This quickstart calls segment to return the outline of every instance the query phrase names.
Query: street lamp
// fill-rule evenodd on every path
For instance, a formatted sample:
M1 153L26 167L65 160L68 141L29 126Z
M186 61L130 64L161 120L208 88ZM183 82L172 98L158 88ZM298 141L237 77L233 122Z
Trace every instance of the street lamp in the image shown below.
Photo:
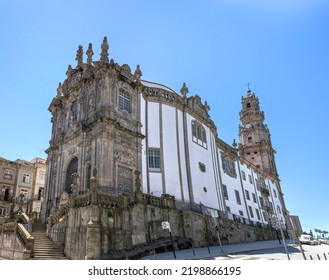
M169 231L171 241L172 245L173 255L174 253L174 257L176 260L176 255L174 247L174 245L172 237L170 223L166 221L164 222L162 222L162 228L164 229L168 229Z
M277 219L277 223L278 223L282 239L283 244L288 258L289 261L290 259L290 258L287 247L283 231L282 226L282 220L279 219L279 213L280 209L278 205L276 209L276 214L273 214L273 217Z

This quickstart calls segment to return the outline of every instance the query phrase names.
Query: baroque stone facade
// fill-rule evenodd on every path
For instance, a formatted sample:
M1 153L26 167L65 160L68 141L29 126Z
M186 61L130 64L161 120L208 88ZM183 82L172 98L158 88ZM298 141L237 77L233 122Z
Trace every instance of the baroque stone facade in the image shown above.
M259 235L259 227L264 234L266 228L271 229L273 219L280 219L284 225L286 210L274 160L274 155L267 127L263 124L264 116L259 110L258 99L250 91L242 101L241 120L243 124L239 132L241 144L229 145L218 138L216 126L209 116L210 106L197 95L188 97L189 90L184 82L179 94L168 87L141 79L142 73L138 65L133 73L127 64L119 65L108 57L109 45L105 36L101 48L100 60L93 60L92 43L88 46L86 63L83 62L83 47L79 46L76 57L77 65L73 67L69 65L64 82L59 84L56 96L48 107L51 113L52 131L50 143L47 153L46 201L42 205L41 218L44 223L48 222L48 234L62 246L67 256L74 259L111 257L117 251L130 250L165 237L166 233L161 227L161 222L167 220L172 224L173 235L184 244L191 242L196 246L203 246L210 242L216 244L220 238L229 242L238 242L269 238L272 233ZM262 155L254 159L248 157L249 149ZM240 234L236 227L245 229Z

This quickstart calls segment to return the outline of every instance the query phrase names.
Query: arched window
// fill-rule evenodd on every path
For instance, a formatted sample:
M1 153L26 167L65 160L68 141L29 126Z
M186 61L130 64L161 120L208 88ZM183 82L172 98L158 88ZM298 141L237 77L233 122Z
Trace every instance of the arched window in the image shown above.
M205 148L207 148L207 144L206 131L204 127L198 122L194 120L192 122L192 138L193 142L194 142L200 145Z
M69 164L66 171L65 191L66 192L69 194L72 193L71 188L72 181L72 177L71 177L73 173L77 173L78 167L78 157L77 159L76 157L72 159Z

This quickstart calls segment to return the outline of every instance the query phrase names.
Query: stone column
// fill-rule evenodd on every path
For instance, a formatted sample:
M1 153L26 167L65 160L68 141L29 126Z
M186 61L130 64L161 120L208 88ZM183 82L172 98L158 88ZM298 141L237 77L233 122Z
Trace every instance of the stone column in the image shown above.
M100 259L101 251L101 231L100 226L98 222L94 222L90 220L87 225L87 229L86 248L86 254L85 259Z

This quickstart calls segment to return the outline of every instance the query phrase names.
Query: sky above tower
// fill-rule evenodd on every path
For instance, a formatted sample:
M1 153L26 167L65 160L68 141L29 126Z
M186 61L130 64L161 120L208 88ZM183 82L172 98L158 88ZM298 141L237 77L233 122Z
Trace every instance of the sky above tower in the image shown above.
M109 46L109 57L119 64L128 63L132 70L139 64L143 74L142 79L163 84L178 92L184 81L189 89L188 95L198 94L211 107L210 114L218 129L219 137L230 145L234 138L238 141L239 112L241 108L241 96L246 96L248 87L259 97L261 110L265 113L265 122L270 129L273 147L277 151L276 162L287 207L291 214L299 215L304 230L308 231L315 228L329 231L329 188L327 178L329 171L329 153L325 145L329 137L326 111L329 100L327 86L329 71L329 2L324 0L180 0L154 1L148 0L94 1L76 0L40 1L7 1L1 0L0 35L1 42L0 55L1 60L0 79L1 106L0 115L0 156L10 160L23 159L30 160L36 157L46 158L45 151L48 147L51 134L51 115L48 108L59 83L63 82L68 65L77 66L76 54L79 44L83 46L84 58L89 43L93 44L94 60L99 60L103 38L107 35Z

